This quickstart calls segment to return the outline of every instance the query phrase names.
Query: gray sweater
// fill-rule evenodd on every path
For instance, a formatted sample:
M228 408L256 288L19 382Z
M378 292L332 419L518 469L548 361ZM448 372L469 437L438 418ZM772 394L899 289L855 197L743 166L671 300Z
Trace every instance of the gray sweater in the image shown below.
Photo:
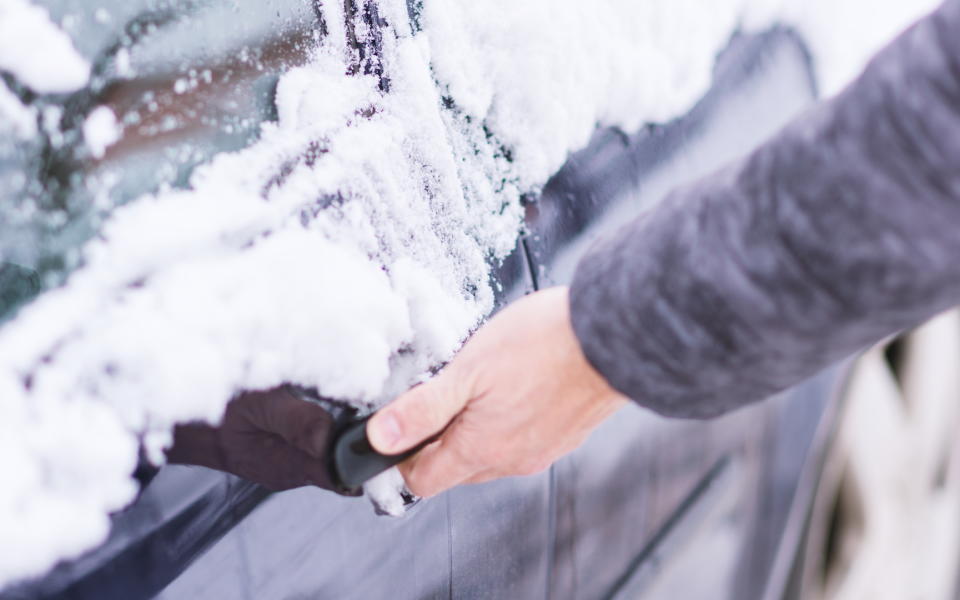
M746 158L694 184L674 191L657 209L598 243L580 263L570 292L573 326L589 361L618 389L644 406L670 416L700 418L714 416L767 397L868 346L960 302L960 0L947 0L940 9L904 33L873 60L861 77L836 98L816 106Z

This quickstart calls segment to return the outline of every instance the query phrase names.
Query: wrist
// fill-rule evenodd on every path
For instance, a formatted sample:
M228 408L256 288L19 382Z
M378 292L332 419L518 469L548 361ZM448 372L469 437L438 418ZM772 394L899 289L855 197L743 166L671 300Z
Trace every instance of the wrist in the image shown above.
M573 315L570 299L570 290L568 286L561 286L556 288L550 288L558 295L559 326L565 341L564 345L569 348L571 368L575 369L581 381L595 399L597 403L618 408L629 400L612 386L606 378L593 364L586 353L574 326Z

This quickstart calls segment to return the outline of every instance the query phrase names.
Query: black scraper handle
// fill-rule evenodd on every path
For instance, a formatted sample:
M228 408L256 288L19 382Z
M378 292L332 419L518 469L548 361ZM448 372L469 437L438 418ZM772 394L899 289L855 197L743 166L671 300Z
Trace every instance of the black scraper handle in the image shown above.
M358 491L363 484L381 473L411 457L428 444L434 441L436 436L403 453L394 455L381 454L372 447L366 432L367 417L346 427L333 443L331 469L335 482L345 490Z

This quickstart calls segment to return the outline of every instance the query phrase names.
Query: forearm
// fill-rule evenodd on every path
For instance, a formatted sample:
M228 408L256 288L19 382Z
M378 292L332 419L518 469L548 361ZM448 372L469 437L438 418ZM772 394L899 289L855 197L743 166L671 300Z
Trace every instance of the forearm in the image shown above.
M602 242L581 262L571 291L572 322L588 359L616 388L656 411L676 416L701 417L718 414L784 389L843 357L960 302L960 2L952 1L897 39L846 92L806 114L751 155L724 170L670 195L656 211Z

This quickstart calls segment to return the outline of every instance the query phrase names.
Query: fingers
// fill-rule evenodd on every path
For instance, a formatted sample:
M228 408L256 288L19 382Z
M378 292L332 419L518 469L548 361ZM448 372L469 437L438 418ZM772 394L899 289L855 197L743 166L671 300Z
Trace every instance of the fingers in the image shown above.
M462 411L468 400L467 394L461 391L464 387L455 385L455 379L447 370L430 381L412 389L375 414L367 424L367 432L370 442L377 451L384 454L398 454L409 449L443 430L457 414Z
M454 428L438 441L426 447L413 457L399 466L408 489L416 495L426 498L431 497L474 478L477 474L484 470L483 465L477 460L476 456L458 442L461 438Z

